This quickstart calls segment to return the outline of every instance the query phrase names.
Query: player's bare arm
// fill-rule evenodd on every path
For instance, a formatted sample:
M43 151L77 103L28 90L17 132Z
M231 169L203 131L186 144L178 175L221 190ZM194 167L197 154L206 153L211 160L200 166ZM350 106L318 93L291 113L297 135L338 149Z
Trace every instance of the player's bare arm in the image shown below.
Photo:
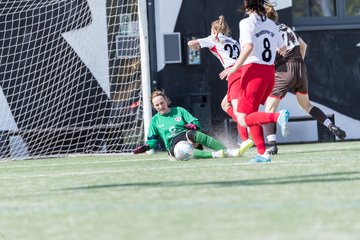
M304 42L302 38L298 37L298 40L300 44L300 51L303 59L305 59L306 52L307 48L307 44Z
M194 50L199 50L200 48L200 44L198 40L190 40L188 43L189 48L193 49Z
M286 54L286 50L287 50L286 46L284 46L282 47L277 49L278 53L283 56Z

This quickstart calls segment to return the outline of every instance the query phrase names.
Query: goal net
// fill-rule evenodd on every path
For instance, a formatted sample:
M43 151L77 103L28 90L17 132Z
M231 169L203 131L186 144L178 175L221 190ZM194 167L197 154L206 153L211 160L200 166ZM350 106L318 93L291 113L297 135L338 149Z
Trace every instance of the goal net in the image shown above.
M142 98L138 5L137 0L36 0L28 1L8 0L0 2L0 147L0 159L25 158L66 155L72 153L127 153L143 139Z

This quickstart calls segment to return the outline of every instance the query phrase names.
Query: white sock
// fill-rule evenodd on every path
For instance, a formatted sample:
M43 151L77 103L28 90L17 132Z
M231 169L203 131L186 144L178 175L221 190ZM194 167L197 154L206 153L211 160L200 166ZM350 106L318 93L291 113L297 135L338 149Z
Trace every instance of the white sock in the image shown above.
M272 135L268 135L267 138L268 142L273 141L277 142L276 141L276 134L270 134Z
M330 124L332 124L331 120L328 118L324 121L323 125L326 125L324 126L329 127Z

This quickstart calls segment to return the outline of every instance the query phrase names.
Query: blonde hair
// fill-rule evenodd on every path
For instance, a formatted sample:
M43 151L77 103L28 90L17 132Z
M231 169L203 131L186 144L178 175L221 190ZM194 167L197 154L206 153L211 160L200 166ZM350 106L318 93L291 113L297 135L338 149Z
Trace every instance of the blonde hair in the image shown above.
M229 35L230 33L230 29L228 25L225 20L224 16L222 15L221 14L218 18L218 20L213 21L211 25L211 27L215 32L216 34L215 39L218 41L220 41L218 37L219 32L220 33L224 35Z
M275 22L276 23L278 22L279 18L277 11L276 11L272 5L268 4L267 4L263 7L265 7L265 11L266 17Z
M165 91L163 90L154 90L151 95L151 104L153 105L152 101L155 97L162 96L165 100L167 103L167 105L170 105L171 101L165 94Z

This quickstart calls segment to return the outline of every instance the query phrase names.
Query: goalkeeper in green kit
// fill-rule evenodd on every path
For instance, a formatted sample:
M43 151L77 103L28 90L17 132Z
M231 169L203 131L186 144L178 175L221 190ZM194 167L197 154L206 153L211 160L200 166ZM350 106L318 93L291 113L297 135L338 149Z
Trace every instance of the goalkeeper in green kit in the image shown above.
M143 153L151 149L154 149L159 139L162 139L170 156L174 157L174 149L176 144L181 141L187 141L195 145L193 156L195 158L213 158L236 157L240 156L240 149L226 149L224 145L217 140L210 136L201 132L201 126L199 120L190 114L188 111L181 107L169 107L170 101L163 91L155 90L151 96L151 102L153 107L158 113L152 117L145 145L139 146L132 151L136 154ZM202 150L202 145L213 150L212 152Z

